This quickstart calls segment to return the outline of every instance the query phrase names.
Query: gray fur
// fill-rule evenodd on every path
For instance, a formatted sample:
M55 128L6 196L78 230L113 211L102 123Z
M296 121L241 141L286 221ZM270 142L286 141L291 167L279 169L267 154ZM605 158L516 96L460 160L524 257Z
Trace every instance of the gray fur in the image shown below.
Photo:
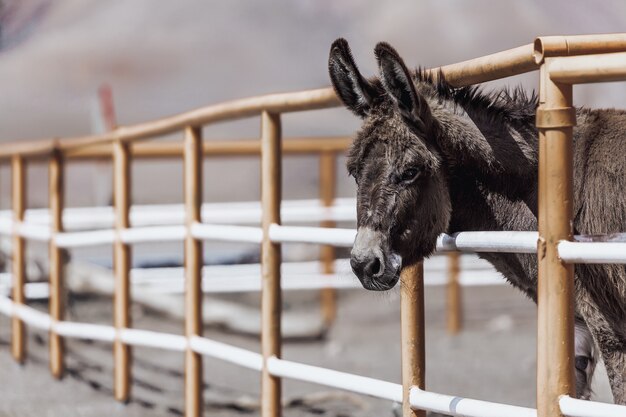
M420 71L410 73L394 49L386 44L379 44L375 51L381 73L379 79L365 80L358 72L344 40L338 39L331 48L329 67L335 90L346 106L364 120L349 152L347 167L358 183L357 206L358 227L378 231L382 236L377 253L383 253L383 269L375 276L363 276L363 267L354 269L366 288L378 290L390 289L397 281L398 268L388 267L391 257L400 256L405 265L433 254L438 234L465 231L537 231L537 189L538 139L534 117L538 100L518 90L487 94L476 88L453 89L443 81L433 82ZM626 231L626 112L612 109L602 110L577 109L578 126L574 128L574 230L576 234L608 234ZM605 363L616 404L626 404L626 265L577 265L575 269L576 324L577 396L589 399L591 378L598 356L591 335ZM481 254L513 285L536 302L537 262L535 254ZM358 80L358 89L344 80Z

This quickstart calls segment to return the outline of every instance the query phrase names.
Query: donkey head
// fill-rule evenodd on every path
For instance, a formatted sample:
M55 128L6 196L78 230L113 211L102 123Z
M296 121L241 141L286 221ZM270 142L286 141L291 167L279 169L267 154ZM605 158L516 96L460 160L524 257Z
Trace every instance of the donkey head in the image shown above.
M378 44L375 51L380 71L380 79L367 80L360 74L345 40L339 39L332 44L329 60L329 71L334 89L347 108L363 119L363 124L357 135L349 152L347 166L350 175L354 177L358 186L357 201L357 217L358 231L351 255L351 267L365 288L372 290L388 290L398 282L401 265L418 261L434 252L437 236L447 230L451 206L444 165L436 141L439 128L427 100L427 95L417 89L433 87L414 84L407 68L395 50L385 43Z

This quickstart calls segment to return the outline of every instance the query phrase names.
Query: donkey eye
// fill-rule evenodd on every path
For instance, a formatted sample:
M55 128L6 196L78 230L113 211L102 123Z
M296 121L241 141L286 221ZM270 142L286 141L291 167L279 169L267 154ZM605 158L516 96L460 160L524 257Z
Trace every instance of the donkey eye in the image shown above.
M412 167L413 168L409 168L402 172L400 176L399 177L400 182L409 182L413 180L419 175L420 171L418 168Z

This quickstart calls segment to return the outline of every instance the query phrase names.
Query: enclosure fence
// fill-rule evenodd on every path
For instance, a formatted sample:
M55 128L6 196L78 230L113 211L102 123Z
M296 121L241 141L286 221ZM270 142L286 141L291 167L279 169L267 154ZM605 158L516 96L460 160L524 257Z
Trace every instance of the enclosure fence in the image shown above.
M425 390L423 265L403 265L401 299L402 384L392 383L281 359L281 243L300 242L351 247L355 230L288 226L281 225L281 117L283 113L328 108L340 105L331 88L243 99L207 107L149 123L117 128L109 133L93 136L0 145L0 157L11 160L13 219L11 224L13 296L0 298L0 312L12 318L12 353L16 360L25 361L25 324L49 331L50 365L53 376L62 377L64 370L64 338L85 338L113 343L115 399L128 401L131 387L130 346L143 346L185 352L185 414L194 417L202 414L202 356L210 356L261 372L262 417L273 417L281 415L281 380L287 378L315 383L403 403L403 416L423 416L426 410L473 417L500 416L581 417L626 415L626 407L574 399L574 338L573 263L626 263L626 243L618 238L616 242L578 241L572 232L572 127L576 123L572 100L572 85L582 83L626 80L626 34L540 37L532 44L432 70L434 78L441 72L453 86L464 86L536 70L540 70L540 103L536 119L539 132L539 232L466 232L439 238L438 250L482 252L538 253L537 410L533 409L445 395ZM207 239L252 242L261 244L262 292L262 330L260 354L202 337L202 242ZM261 115L261 153L261 227L208 224L202 221L202 159L212 144L202 142L201 127L212 123ZM131 246L137 242L185 240L185 336L133 329L129 312L130 296ZM130 167L136 142L184 130L184 145L170 145L183 155L185 225L133 227L130 218ZM114 247L114 326L69 322L64 320L63 279L63 253L66 248L112 242ZM64 167L69 158L99 153L113 157L115 229L83 232L64 232ZM50 291L49 314L40 313L25 304L25 238L50 242ZM49 162L50 228L25 223L25 161L45 157ZM136 152L168 152L164 145L137 143Z

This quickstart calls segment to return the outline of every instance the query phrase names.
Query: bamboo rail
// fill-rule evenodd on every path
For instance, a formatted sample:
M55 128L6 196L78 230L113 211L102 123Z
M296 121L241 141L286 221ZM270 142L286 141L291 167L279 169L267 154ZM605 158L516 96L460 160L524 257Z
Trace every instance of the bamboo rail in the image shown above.
M263 210L262 226L263 236L261 251L262 281L262 333L261 340L264 363L261 384L262 406L261 413L262 417L278 417L282 415L281 404L281 380L268 371L267 362L271 357L281 358L281 312L282 308L280 279L281 253L281 245L271 241L269 234L271 224L280 224L280 212L282 183L281 134L281 124L280 115L263 111L261 118L261 144L262 148L261 159L261 202Z
M538 289L538 356L537 407L538 417L562 416L561 399L575 396L574 356L574 265L563 261L559 255L559 244L573 240L573 126L577 123L573 106L573 84L626 80L626 52L598 54L575 57L560 57L544 58L540 72L540 104L536 114L540 145L539 174L539 192ZM616 37L615 44L626 43L626 35ZM580 50L589 50L590 46L581 41ZM604 38L601 46L615 45Z
M100 338L113 341L115 366L114 387L116 400L127 401L130 397L130 342L137 343L138 334L150 338L149 332L130 329L130 304L129 275L131 259L130 245L122 237L129 226L130 190L130 158L135 146L138 155L157 157L185 154L187 227L185 263L187 273L187 304L186 341L170 336L168 346L186 351L186 414L192 416L201 415L201 361L193 355L203 351L217 351L221 349L202 340L198 291L198 266L201 262L201 250L191 230L199 217L202 154L218 153L261 154L262 178L262 416L267 417L281 416L281 380L278 375L296 375L286 370L294 364L281 359L280 320L281 310L280 263L280 240L272 236L272 230L287 233L287 228L280 226L282 140L280 122L281 113L336 107L339 101L330 87L293 93L273 94L221 103L147 123L118 128L105 134L63 139L52 139L0 145L0 158L12 160L12 193L14 226L22 223L26 202L26 159L51 157L51 210L57 217L62 207L62 162L56 157L83 158L113 157L116 228L114 243L115 292L114 301L114 333L99 334L94 330L89 330ZM538 331L538 371L537 412L539 417L562 416L561 402L573 393L573 266L559 258L559 245L572 240L571 220L572 212L572 127L576 120L572 107L572 84L626 79L626 34L599 35L537 38L534 43L476 59L429 70L435 78L442 74L450 84L457 87L520 74L540 68L540 106L536 114L540 140L539 150ZM423 283L419 266L406 266L401 273L408 286L402 292L403 384L403 408L405 416L416 415L411 404L449 399L424 391ZM25 355L24 319L51 332L51 369L62 374L62 344L58 336L72 334L60 324L61 269L59 260L54 261L51 282L55 292L50 316L44 317L24 306L24 237L19 228L13 231L13 300L9 306L0 303L2 310L12 309L12 352L17 361L24 361ZM206 124L251 117L261 115L261 141L260 145L201 144L199 129ZM134 144L138 141L176 132L186 130L185 145L159 144ZM378 384L385 389L387 398L396 398L391 385ZM484 402L466 401L467 407L484 407ZM62 223L56 218L52 229L62 230ZM256 359L250 357L245 366L256 366ZM51 244L51 258L60 256ZM318 372L315 368L299 365L301 369ZM145 346L158 346L153 339ZM499 408L513 410L504 404Z
M321 152L343 152L348 148L352 141L350 137L341 136L337 137L321 137L287 138L282 142L283 152L287 154L317 154ZM250 139L246 140L210 140L202 143L204 157L223 157L260 155L261 147L259 139ZM161 141L157 142L142 142L133 144L131 151L134 158L161 158L178 157L183 155L183 145L178 141ZM96 145L88 147L73 149L66 152L67 159L94 159L99 158L110 159L112 153L110 145Z
M113 145L114 204L115 218L115 229L118 235L114 242L114 324L117 330L131 326L130 307L130 270L132 262L131 257L131 247L120 239L119 233L130 227L131 183L130 154L128 144L116 140ZM119 401L126 402L130 399L131 379L131 347L116 338L114 345L114 390L115 398Z
M11 167L12 177L12 194L13 220L16 222L22 222L24 218L27 191L26 186L26 170L24 158L18 155L12 157L12 163ZM25 281L25 242L23 237L16 233L13 238L12 254L13 276L13 300L20 305L25 303L24 287ZM11 344L13 357L19 362L24 362L26 355L26 341L24 324L18 317L12 317L12 335Z
M550 121L546 122L538 116L539 139L540 145L538 205L542 219L539 224L538 259L539 263L537 296L538 302L538 341L537 368L542 375L537 384L537 401L538 417L560 416L558 398L563 394L571 396L575 394L574 371L574 320L573 297L573 266L562 263L559 258L557 246L560 240L572 240L572 203L573 199L572 178L572 121ZM572 107L572 85L557 85L549 80L549 73L542 67L540 79L540 104L537 115L560 111Z
M535 62L539 65L543 63L545 58L554 57L561 57L581 55L591 55L625 51L626 41L626 33L613 33L611 34L581 35L557 36L544 36L536 38L533 45Z
M58 152L53 152L49 162L49 201L51 217L51 230L54 234L63 232L63 225L62 216L64 204L64 168L62 155ZM58 247L55 241L51 239L49 245L50 272L49 277L50 286L49 305L50 316L55 320L60 321L64 319L65 300L64 295L63 264L64 250ZM50 335L50 367L52 375L57 378L61 378L64 373L64 342L61 336L51 330Z
M185 271L185 319L185 333L188 338L202 335L202 285L203 249L202 241L193 237L191 231L193 224L201 222L202 190L202 134L201 129L188 127L185 131L184 148L184 195L186 214L186 228L184 261ZM202 365L202 357L188 346L185 358L185 394L186 416L197 417L202 415L203 404L202 397L203 388Z
M413 410L410 403L410 392L413 387L425 390L425 345L424 288L423 263L403 267L400 279L402 283L401 292L401 332L403 401L402 408L404 417L425 417L427 413L423 410Z
M320 154L319 171L320 200L324 206L332 206L335 197L336 179L336 157L334 153L326 151ZM336 292L333 288L322 289L320 294L322 310L322 316L325 326L328 327L334 322L337 313L336 298ZM324 274L330 274L334 273L335 250L333 246L329 245L323 245L320 249L320 259L323 264L323 268L321 272ZM336 228L336 223L332 221L323 221L320 227Z

